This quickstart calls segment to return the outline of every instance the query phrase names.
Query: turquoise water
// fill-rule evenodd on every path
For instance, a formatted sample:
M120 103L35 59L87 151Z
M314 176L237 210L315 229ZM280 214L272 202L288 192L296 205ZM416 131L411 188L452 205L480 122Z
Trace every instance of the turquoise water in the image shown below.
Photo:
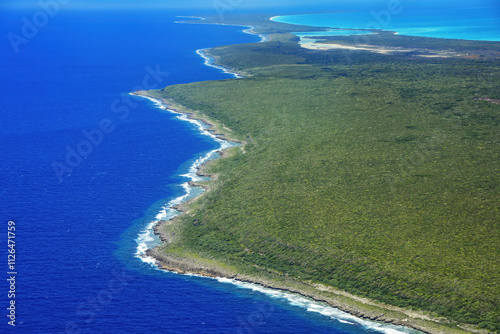
M280 16L272 19L277 22L311 26L350 29L379 29L389 31L394 31L402 35L441 38L492 41L500 41L500 2L489 2L481 3L481 1L462 3L451 6L443 6L439 8L430 8L419 3L411 3L400 1L397 6L381 5L348 12L317 14ZM315 32L315 36L321 35Z
M367 34L367 32L365 31L353 30L343 30L339 29L333 30L322 31L312 32L307 32L295 33L299 36L302 36L307 38L319 36L341 36L356 35Z
M316 42L321 40L321 38L317 38L315 37L328 36L344 36L361 35L369 33L371 32L356 30L347 30L335 29L331 29L331 30L315 32L304 32L296 33L294 34L300 38L300 44L316 43Z

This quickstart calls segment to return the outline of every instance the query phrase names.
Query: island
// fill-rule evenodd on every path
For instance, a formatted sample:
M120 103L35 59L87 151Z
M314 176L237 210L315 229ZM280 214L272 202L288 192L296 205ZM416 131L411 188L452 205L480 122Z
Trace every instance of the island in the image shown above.
M169 221L161 221L155 229L165 243L147 252L157 259L161 268L177 272L226 277L299 293L361 317L403 325L429 333L483 333L500 331L500 246L499 199L500 42L466 41L404 36L384 31L366 31L367 35L319 37L314 43L302 44L293 32L323 31L327 29L292 25L270 21L271 15L225 15L222 23L219 17L184 21L191 24L227 24L251 27L253 33L267 36L263 42L224 46L203 51L218 65L239 74L239 78L169 86L160 90L135 92L164 101L171 109L208 122L217 136L240 144L220 153L222 158L205 163L198 172L212 179L195 184L206 188L204 194L178 207L183 213Z

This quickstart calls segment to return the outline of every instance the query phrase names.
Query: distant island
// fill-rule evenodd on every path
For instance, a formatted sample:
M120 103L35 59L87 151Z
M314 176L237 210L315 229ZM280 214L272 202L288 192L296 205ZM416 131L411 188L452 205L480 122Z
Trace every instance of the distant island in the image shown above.
M155 229L165 243L149 252L165 269L211 276L224 276L300 293L362 317L404 325L430 333L483 333L500 331L500 250L499 197L500 43L401 36L389 32L373 31L359 42L359 36L329 36L303 48L294 32L326 30L269 21L272 15L225 15L224 22L212 17L186 23L252 26L254 33L268 36L265 42L216 47L205 52L218 65L240 74L241 78L170 86L160 90L135 92L163 100L173 109L205 120L219 136L242 144L222 152L223 157L202 166L199 173L211 176L211 180L196 184L207 189L203 195L179 207L183 214L170 221L162 221Z

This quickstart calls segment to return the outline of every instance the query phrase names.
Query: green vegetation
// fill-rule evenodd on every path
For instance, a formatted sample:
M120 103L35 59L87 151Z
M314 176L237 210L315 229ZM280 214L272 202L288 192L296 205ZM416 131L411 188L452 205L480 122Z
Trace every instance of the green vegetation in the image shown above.
M500 239L498 179L499 175L500 105L483 99L500 99L500 61L496 58L479 59L451 58L413 58L406 54L384 55L363 51L313 51L300 48L292 35L284 34L268 42L220 47L210 51L219 63L251 75L246 78L172 86L153 93L203 113L227 127L246 144L209 166L209 172L218 174L217 180L211 181L211 190L191 205L191 210L178 218L175 242L169 246L177 254L183 249L242 268L265 268L281 275L325 284L393 305L430 311L462 323L473 324L492 331L500 331ZM396 45L401 37L387 35L385 43ZM500 43L489 43L497 48Z
M255 27L254 31L259 34L271 34L278 33L280 34L285 33L305 31L324 31L329 29L327 28L315 27L299 25L294 25L272 21L269 19L274 15L264 14L243 14L237 15L225 14L221 16L204 16L206 20L196 20L194 21L190 19L183 22L187 23L202 24L216 24L233 25L250 26Z

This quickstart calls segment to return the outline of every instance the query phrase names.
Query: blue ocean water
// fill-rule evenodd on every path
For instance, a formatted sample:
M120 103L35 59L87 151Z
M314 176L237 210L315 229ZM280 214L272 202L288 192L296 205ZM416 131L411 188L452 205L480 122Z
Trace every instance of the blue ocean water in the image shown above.
M170 85L204 80L229 79L231 75L205 65L195 50L220 45L259 41L258 37L243 33L241 27L177 24L177 15L187 14L164 11L62 11L44 21L37 11L5 11L0 12L0 71L2 79L0 83L0 215L2 267L0 285L0 333L14 329L8 324L9 302L15 301L15 331L22 333L400 333L412 331L357 319L339 312L334 309L298 296L241 283L174 274L158 270L136 256L138 241L144 230L165 208L166 204L185 193L183 185L194 162L221 145L199 130L199 126L158 107L154 102L127 94L138 88L158 88ZM15 221L15 268L7 268L7 230L9 221ZM15 296L9 297L8 272L15 270Z
M458 1L451 4L444 4L440 2L430 3L426 1L402 1L388 1L356 8L341 8L344 12L300 15L290 15L275 17L274 21L285 23L306 25L320 27L326 27L350 29L380 29L388 31L394 31L402 35L441 38L492 41L500 41L500 2L487 0L473 1Z

